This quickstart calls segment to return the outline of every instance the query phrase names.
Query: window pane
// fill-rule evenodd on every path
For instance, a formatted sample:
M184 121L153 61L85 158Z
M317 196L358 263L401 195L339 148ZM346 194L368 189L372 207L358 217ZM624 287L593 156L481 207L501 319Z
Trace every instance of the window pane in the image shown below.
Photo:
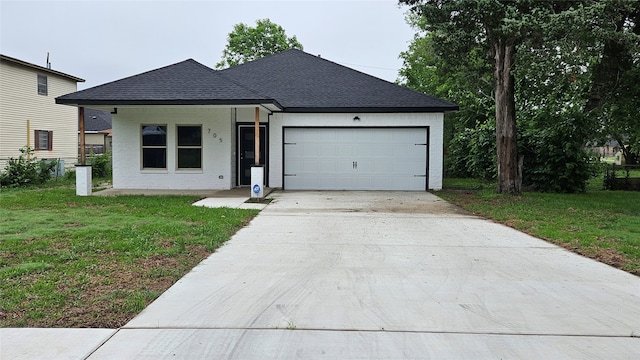
M145 148L142 150L143 156L143 168L157 168L166 169L166 149L162 148Z
M49 144L48 131L38 131L38 141L39 141L38 145L38 149L47 149L49 148Z
M201 162L201 149L178 149L178 168L198 168L198 169L202 167Z
M177 130L178 134L178 146L201 146L201 126L179 126Z
M37 75L38 87L38 94L43 95L47 95L47 77L43 75Z
M166 146L166 126L161 126L154 125L150 126L142 126L142 146Z

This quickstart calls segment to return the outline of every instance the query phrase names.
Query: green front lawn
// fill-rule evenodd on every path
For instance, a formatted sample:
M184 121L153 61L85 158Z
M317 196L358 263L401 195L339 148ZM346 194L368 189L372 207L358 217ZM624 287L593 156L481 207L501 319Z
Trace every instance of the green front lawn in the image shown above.
M255 210L197 208L191 205L198 198L191 196L162 196L76 197L74 188L68 185L53 188L2 190L0 196L0 327L101 327L116 328L123 325L165 290L223 243L257 214Z
M593 186L584 194L563 194L526 192L520 196L500 195L495 193L495 186L466 179L446 179L444 189L436 193L440 197L473 213L496 221L556 244L583 255L596 259L634 274L640 275L640 192L597 190L599 186Z

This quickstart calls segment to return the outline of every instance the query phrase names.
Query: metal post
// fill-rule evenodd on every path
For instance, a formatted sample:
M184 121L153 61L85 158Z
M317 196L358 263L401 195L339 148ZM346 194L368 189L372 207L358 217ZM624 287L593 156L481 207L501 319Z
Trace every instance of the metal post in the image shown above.
M27 145L26 143L27 151L26 155L28 161L30 158L30 154L31 154L29 150L30 150L31 146L30 147L31 141L31 134L30 121L28 118L26 123L27 129Z

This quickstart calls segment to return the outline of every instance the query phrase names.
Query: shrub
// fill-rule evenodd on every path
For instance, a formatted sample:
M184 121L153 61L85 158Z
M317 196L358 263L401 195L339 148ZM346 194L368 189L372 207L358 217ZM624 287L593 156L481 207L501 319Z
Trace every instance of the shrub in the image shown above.
M597 156L584 147L584 138L580 135L580 119L567 116L565 118L547 122L547 126L526 129L519 140L522 147L521 153L524 154L524 162L523 185L533 187L536 191L548 192L571 193L582 192L586 190L587 181L598 172Z
M445 160L446 171L448 176L457 177L471 177L479 179L490 180L495 179L497 175L496 162L496 146L495 125L494 121L490 120L480 124L475 128L468 128L456 134L450 142L448 149L448 153Z
M92 177L99 178L110 177L111 173L111 160L110 153L99 154L95 154L91 153L89 157L89 162L92 166Z
M4 170L0 175L0 185L8 187L18 187L22 186L42 184L49 180L53 171L57 165L57 161L38 160L34 155L34 149L30 147L24 147L20 149L21 155L17 158L10 158Z
M67 181L75 180L76 178L76 173L75 169L69 169L65 171L64 178Z

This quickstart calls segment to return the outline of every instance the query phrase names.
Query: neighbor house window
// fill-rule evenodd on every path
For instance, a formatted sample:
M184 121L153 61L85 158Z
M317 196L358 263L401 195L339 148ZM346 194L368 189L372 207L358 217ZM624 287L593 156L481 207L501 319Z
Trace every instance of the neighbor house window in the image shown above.
M52 150L53 131L35 130L34 133L34 146L35 150Z
M143 125L141 129L142 143L142 169L166 169L167 157L167 125Z
M41 95L48 95L48 91L47 78L45 75L39 75L38 73L37 77L38 85L38 94Z
M177 169L202 169L202 127L198 125L199 126L177 126Z

